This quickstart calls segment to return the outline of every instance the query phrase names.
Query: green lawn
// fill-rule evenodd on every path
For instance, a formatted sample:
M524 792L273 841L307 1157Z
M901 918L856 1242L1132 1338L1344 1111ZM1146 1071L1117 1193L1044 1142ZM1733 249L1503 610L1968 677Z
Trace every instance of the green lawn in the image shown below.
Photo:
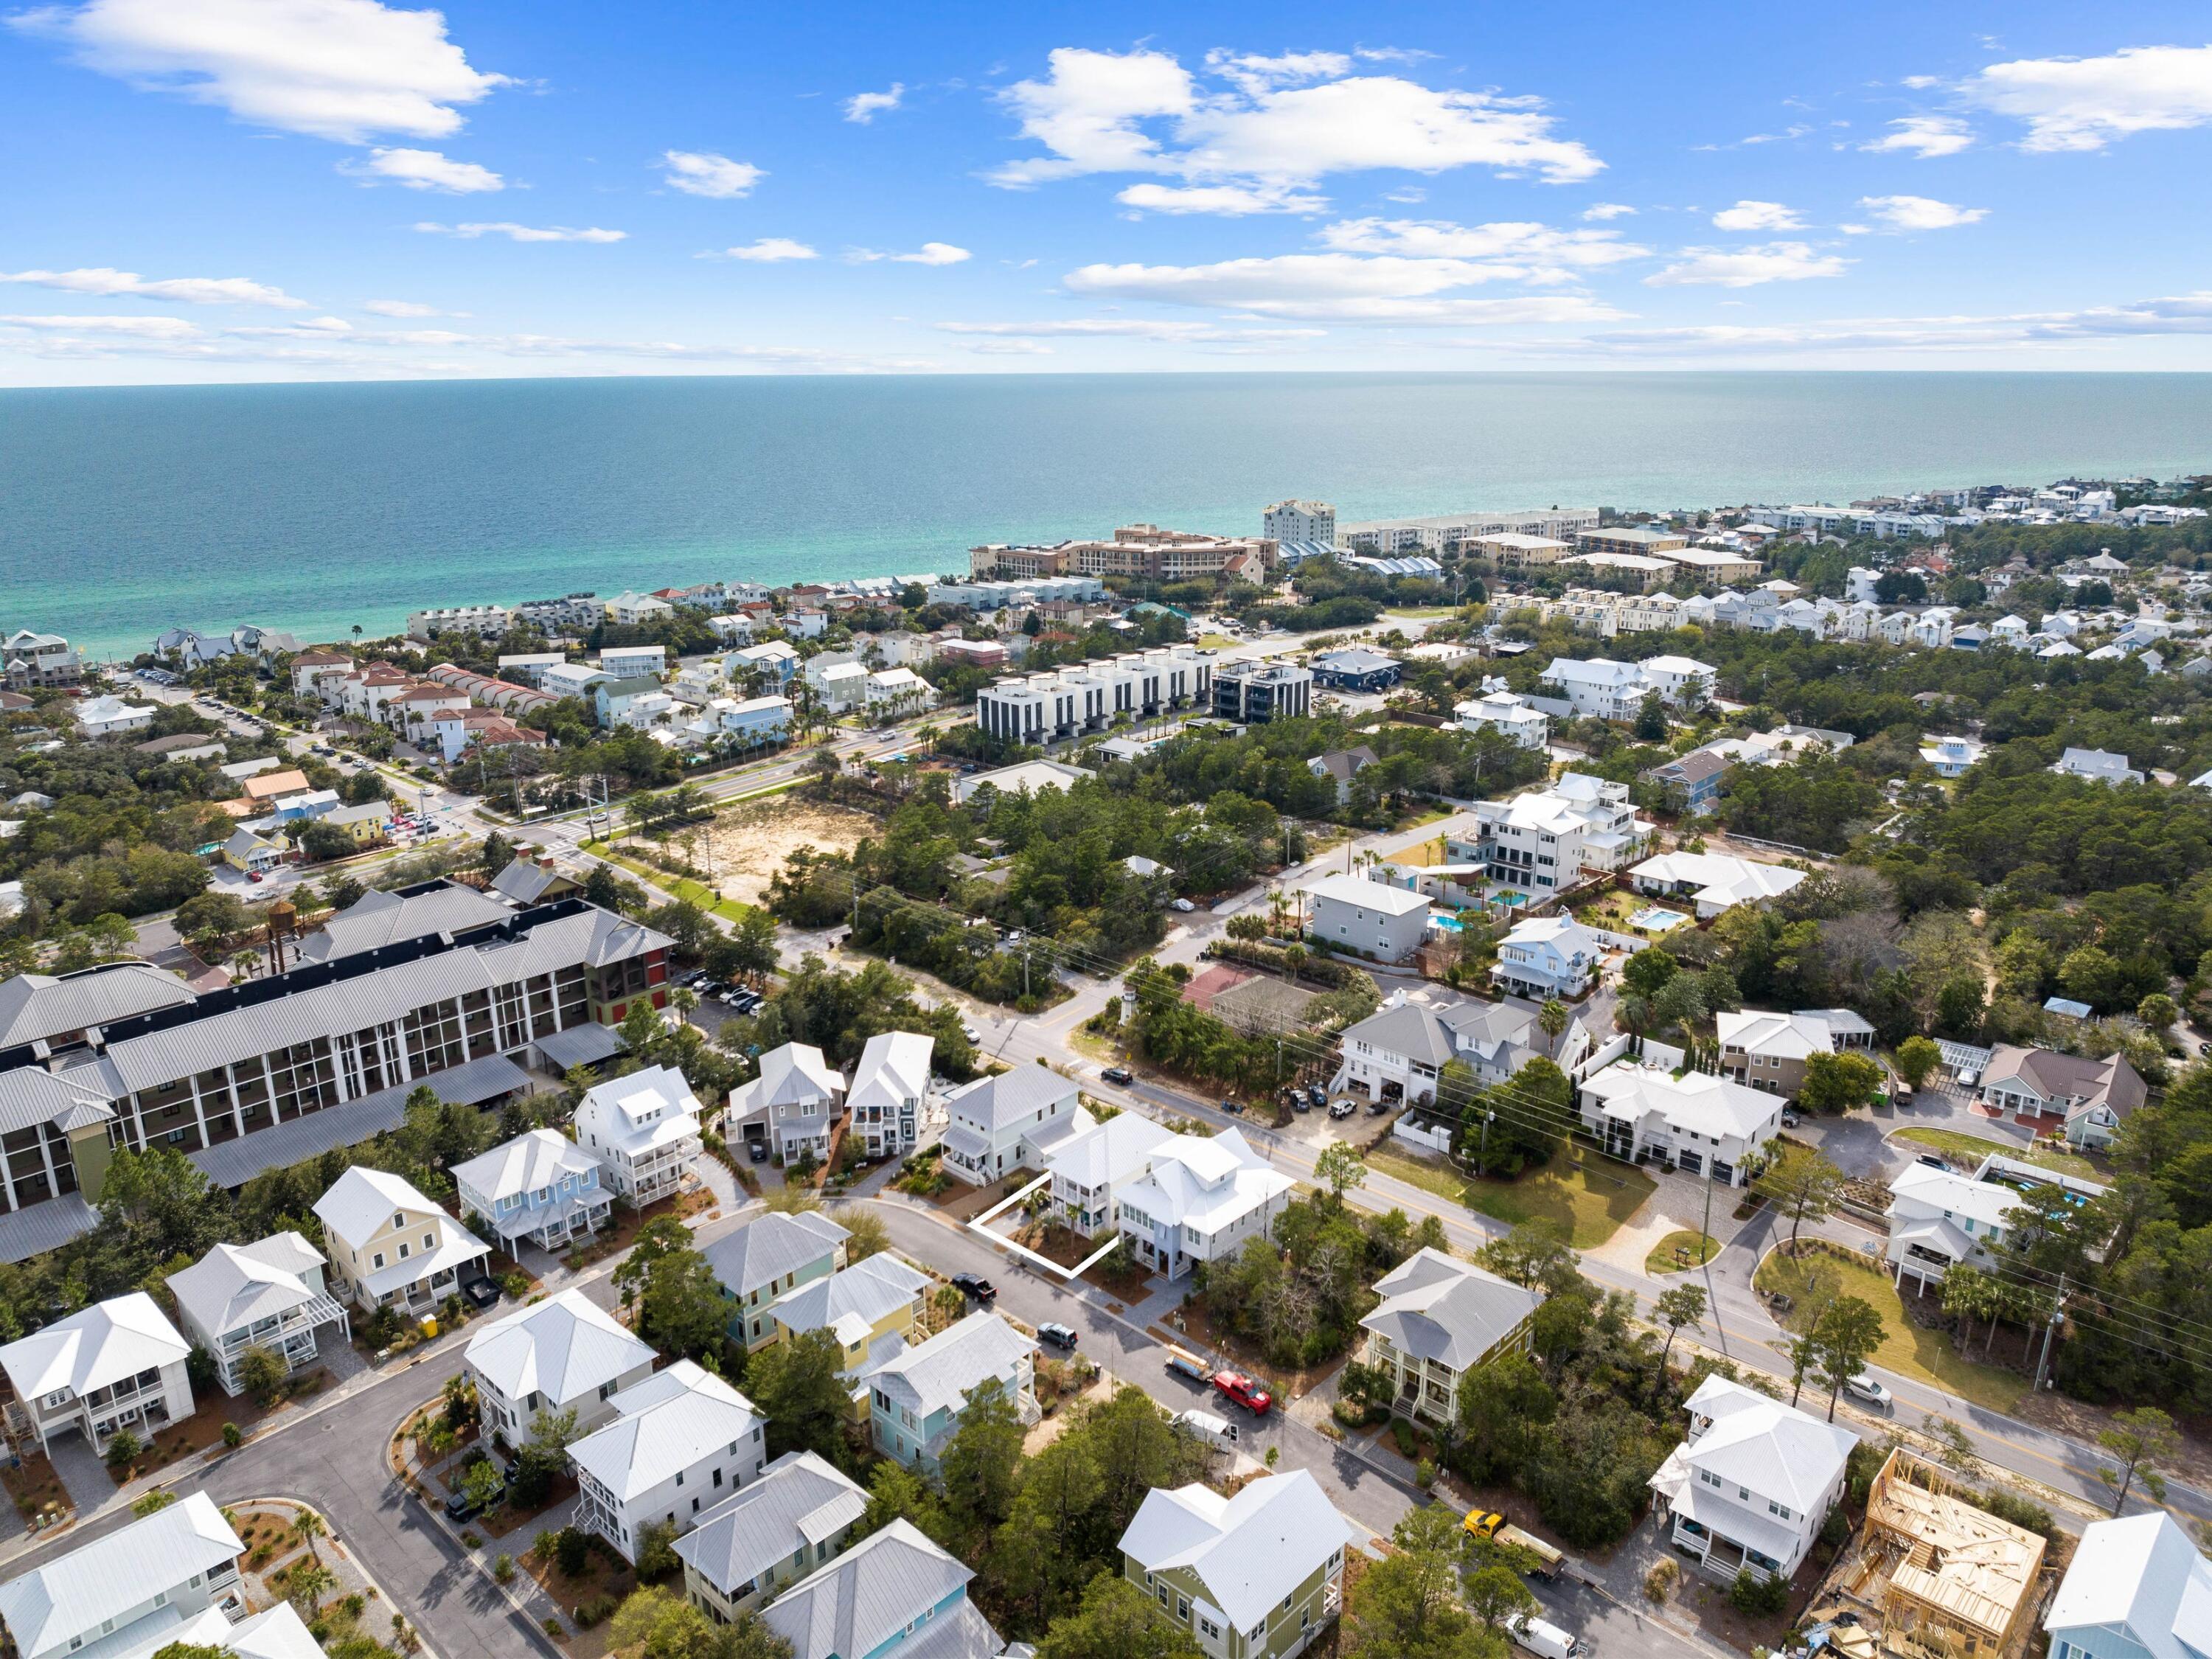
M1976 1164L1992 1152L2061 1174L2089 1179L2101 1179L2100 1170L2087 1159L2073 1154L2050 1151L2039 1146L2033 1150L2024 1150L2015 1143L1999 1141L1957 1131L1923 1127L1907 1127L1894 1132L1894 1139L1923 1146L1932 1150Z
M736 921L747 914L749 907L737 902L717 899L712 890L702 884L673 875L614 851L605 842L586 842L583 850L632 872L676 899L687 899L702 909L726 921Z
M1692 1230L1677 1230L1665 1236L1647 1255L1644 1270L1650 1274L1668 1273L1684 1269L1685 1264L1675 1256L1678 1247L1687 1251L1686 1264L1692 1267L1702 1266L1717 1255L1721 1247L1711 1237Z
M1543 1219L1565 1230L1572 1247L1586 1250L1605 1243L1643 1204L1656 1188L1651 1179L1632 1167L1598 1163L1543 1168L1511 1181L1464 1176L1440 1160L1414 1156L1384 1146L1367 1153L1369 1167L1511 1224Z
M1808 1251L1802 1261L1790 1259L1778 1250L1766 1255L1754 1273L1754 1286L1763 1292L1779 1291L1793 1297L1795 1305L1781 1322L1795 1334L1802 1334L1826 1304L1842 1295L1857 1296L1875 1308L1882 1318L1885 1337L1872 1362L1890 1370L1922 1378L1983 1406L2010 1413L2028 1389L2027 1380L2014 1371L1975 1363L1960 1356L1946 1334L1916 1326L1908 1320L1899 1292L1886 1273L1875 1267L1824 1252Z
M1218 634L1206 634L1200 636L1196 643L1200 648L1209 649L1231 648L1237 645L1237 641L1225 635Z

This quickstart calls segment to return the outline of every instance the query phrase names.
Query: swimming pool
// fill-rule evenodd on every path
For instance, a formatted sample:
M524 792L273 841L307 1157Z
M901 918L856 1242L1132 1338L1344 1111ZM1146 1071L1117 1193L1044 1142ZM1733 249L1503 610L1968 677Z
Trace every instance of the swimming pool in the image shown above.
M1689 921L1690 918L1685 915L1655 907L1647 907L1631 915L1628 919L1631 927L1640 931L1662 933Z

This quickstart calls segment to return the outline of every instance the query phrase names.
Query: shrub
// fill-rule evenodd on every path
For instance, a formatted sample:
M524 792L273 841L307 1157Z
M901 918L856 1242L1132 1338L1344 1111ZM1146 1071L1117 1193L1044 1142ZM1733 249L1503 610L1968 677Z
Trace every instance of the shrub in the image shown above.
M515 1564L512 1554L501 1553L496 1558L493 1565L493 1573L496 1581L503 1584L511 1582L515 1573Z
M560 1619L555 1616L548 1615L542 1621L542 1627L547 1636L557 1640L565 1638L566 1629Z
M1977 1499L1978 1505L1996 1516L2055 1543L2057 1530L2051 1511L2003 1487L1996 1487Z
M244 1443L245 1435L241 1427L234 1422L226 1422L222 1428L222 1440L226 1448L234 1449Z
M465 1547L474 1549L481 1547L483 1541L481 1536L471 1529L465 1529L461 1535L461 1540Z
M1425 1491L1432 1486L1437 1478L1437 1468L1430 1459L1425 1457L1419 1460L1416 1464L1414 1478L1417 1485Z
M131 1506L133 1514L141 1516L150 1516L167 1507L176 1501L176 1492L167 1490L149 1491L135 1501Z
M571 1525L562 1529L556 1539L556 1555L559 1569L563 1574L573 1577L585 1571L589 1560L589 1541L586 1535Z
M110 1470L118 1472L129 1468L142 1452L143 1445L135 1433L126 1429L118 1432L111 1440L105 1454L105 1461Z
M503 1275L500 1282L501 1290L509 1298L520 1300L529 1295L532 1286L532 1280L526 1273L518 1269Z
M609 1594L600 1593L580 1601L574 1613L580 1628L590 1629L612 1614L617 1604L615 1597Z
M1822 1526L1819 1540L1832 1549L1840 1549L1849 1539L1850 1532L1850 1522L1843 1507L1838 1505L1830 1510Z
M1394 1442L1400 1455L1410 1460L1416 1456L1418 1447L1415 1431L1412 1425L1403 1419L1395 1419L1389 1427Z
M536 1534L532 1546L532 1553L541 1561L550 1561L554 1559L557 1544L556 1534L550 1529L540 1529Z
M1787 1580L1755 1575L1747 1568L1741 1569L1729 1589L1729 1601L1735 1609L1747 1617L1770 1617L1782 1613L1787 1607L1790 1588Z
M1680 1566L1673 1558L1662 1558L1654 1563L1644 1579L1643 1589L1645 1597L1656 1604L1663 1604L1672 1592L1680 1575Z

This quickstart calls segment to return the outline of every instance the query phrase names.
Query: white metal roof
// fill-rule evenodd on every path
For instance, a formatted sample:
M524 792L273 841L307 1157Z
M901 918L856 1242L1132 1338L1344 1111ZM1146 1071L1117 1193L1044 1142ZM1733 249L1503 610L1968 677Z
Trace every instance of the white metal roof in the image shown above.
M896 1106L908 1100L920 1101L927 1096L934 1044L933 1036L905 1031L890 1031L871 1036L861 1054L847 1097L848 1106L855 1109L866 1105Z
M678 1555L725 1595L750 1583L769 1568L833 1537L860 1518L869 1504L866 1491L817 1455L810 1451L787 1453L770 1464L758 1480L730 1495L699 1517L692 1529L675 1541Z
M1676 1079L1665 1070L1618 1062L1598 1072L1582 1085L1585 1094L1597 1100L1605 1115L1632 1120L1656 1113L1673 1129L1711 1136L1753 1137L1778 1117L1783 1103L1781 1098L1708 1073L1692 1072Z
M653 1066L599 1084L587 1092L576 1114L578 1133L635 1158L659 1146L698 1135L700 1105L681 1072L673 1066Z
M1024 1357L1034 1352L1033 1344L997 1314L978 1313L969 1315L924 1342L905 1349L881 1364L862 1373L864 1380L921 1420L941 1408L960 1409L970 1391L989 1378L1006 1378Z
M962 1591L974 1573L902 1517L784 1590L762 1615L765 1623L791 1644L794 1659L845 1659L845 1656L869 1656L897 1638L927 1612ZM921 1654L930 1659L989 1659L1002 1644L963 1595L958 1605L940 1616L948 1627L970 1626L957 1645L942 1649L935 1628L925 1628L901 1643L901 1654Z
M167 1282L183 1318L215 1338L277 1316L315 1296L303 1273L325 1265L326 1259L296 1231L286 1231L242 1247L220 1242L196 1264L171 1275Z
M850 1234L819 1211L793 1213L769 1212L705 1246L702 1251L718 1281L732 1297L741 1298L789 1274L830 1262Z
M220 1607L210 1607L188 1620L149 1635L146 1641L113 1654L110 1659L149 1659L171 1644L222 1650L241 1659L325 1659L324 1651L289 1601L281 1603L234 1625ZM123 1633L143 1628L146 1621L139 1621ZM94 1651L89 1644L80 1654Z
M1152 1572L1182 1567L1191 1568L1237 1630L1249 1634L1287 1595L1351 1540L1353 1531L1307 1469L1297 1469L1253 1480L1229 1499L1199 1484L1149 1492L1119 1542L1122 1551Z
M218 1571L242 1553L244 1546L206 1493L194 1489L167 1507L68 1553L0 1586L0 1620L25 1659L64 1650L72 1638L96 1635L101 1625L185 1583L191 1576Z
M1042 1065L1020 1065L1006 1073L978 1079L948 1096L945 1104L953 1117L969 1119L991 1133L1034 1121L1060 1104L1074 1101L1079 1093L1077 1084Z
M811 1280L787 1292L772 1304L770 1312L779 1323L797 1333L824 1328L836 1330L842 1340L849 1328L857 1339L903 1305L912 1305L930 1283L926 1275L887 1253L878 1253L845 1269Z
M2212 1565L2195 1547L2185 1531L2164 1510L2154 1510L2137 1516L2096 1521L2087 1527L2046 1615L2045 1628L2055 1635L2106 1628L2123 1631L2153 1659L2203 1659L2212 1651Z
M92 1305L0 1349L0 1363L19 1396L28 1401L64 1389L81 1397L116 1382L185 1359L191 1347L145 1291L134 1291Z
M568 1454L621 1501L628 1502L701 1462L739 1453L763 1422L745 1396L687 1358L613 1395L617 1419L570 1444Z
M465 1360L507 1399L519 1401L534 1393L541 1393L557 1407L582 1397L653 1358L654 1351L619 1324L578 1289L572 1287L482 1328L466 1346Z
M596 1161L556 1130L541 1128L531 1130L452 1169L454 1181L492 1201L546 1188L564 1176L595 1171Z
M1428 910L1431 901L1421 893L1339 872L1315 883L1310 890L1314 898L1364 908L1393 917Z
M1981 1181L1916 1162L1905 1169L1891 1182L1893 1213L1900 1200L1906 1205L1906 1214L1941 1212L1948 1217L1965 1217L1988 1229L2006 1226L2010 1212L2023 1203L2022 1194L2015 1188L2000 1183Z
M1750 1491L1757 1499L1778 1501L1803 1516L1810 1513L1832 1488L1857 1438L1849 1429L1827 1422L1717 1375L1707 1378L1686 1404L1691 1414L1711 1419L1711 1426L1681 1449L1684 1461L1693 1469L1710 1470L1724 1481Z
M1175 1139L1173 1131L1135 1112L1123 1112L1056 1149L1048 1161L1048 1171L1056 1178L1085 1188L1103 1187L1122 1181L1143 1170L1158 1148Z
M1363 1328L1383 1334L1398 1347L1419 1358L1436 1360L1456 1371L1479 1363L1533 1314L1543 1299L1539 1294L1426 1246L1374 1285L1383 1301L1361 1322Z
M1210 1138L1181 1135L1154 1152L1150 1174L1121 1193L1121 1199L1155 1221L1212 1232L1293 1188L1295 1181L1274 1170L1249 1146L1239 1132L1231 1129Z
M348 1168L313 1206L314 1213L337 1238L351 1246L363 1243L394 1215L434 1217L450 1224L451 1217L401 1176L356 1164Z

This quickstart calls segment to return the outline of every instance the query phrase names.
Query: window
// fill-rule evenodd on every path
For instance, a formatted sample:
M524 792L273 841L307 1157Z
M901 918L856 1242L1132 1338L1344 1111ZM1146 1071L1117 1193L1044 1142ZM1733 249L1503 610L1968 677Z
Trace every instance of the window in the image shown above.
M426 1251L434 1250L435 1247L434 1233L426 1233L423 1237L422 1248Z
M1176 1598L1176 1617L1180 1621L1188 1620L1190 1612L1190 1605L1187 1598L1178 1594Z
M373 1268L380 1270L386 1265L385 1255L380 1252L374 1255L372 1260Z
M392 1218L392 1225L394 1230L404 1229L404 1214L396 1213Z
M398 1258L402 1261L408 1260L410 1254L410 1246L404 1242L398 1245Z

